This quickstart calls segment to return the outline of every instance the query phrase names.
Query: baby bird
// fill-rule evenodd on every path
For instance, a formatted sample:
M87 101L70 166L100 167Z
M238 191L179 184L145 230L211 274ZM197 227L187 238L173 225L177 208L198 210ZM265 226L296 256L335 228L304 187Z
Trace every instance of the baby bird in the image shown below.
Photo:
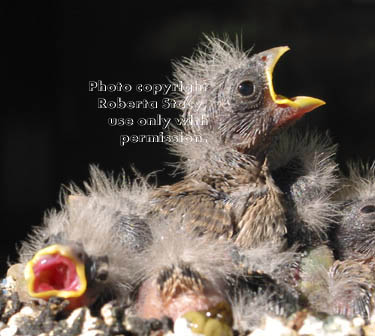
M35 299L42 299L46 300L52 296L62 297L70 301L69 309L84 305L91 305L100 298L112 298L125 299L130 296L139 279L138 267L133 256L144 249L151 238L147 223L137 216L142 206L142 196L147 187L136 183L129 185L125 182L118 182L100 172L97 168L93 167L91 171L91 184L86 184L86 190L82 191L73 186L70 190L74 193L63 198L60 211L53 210L45 216L43 226L35 228L33 234L21 245L19 260L20 264L13 268L20 292L24 300Z
M296 284L297 266L300 261L300 254L293 249L281 252L279 247L267 243L260 246L245 250L239 248L239 253L242 267L247 270L247 274L238 274L236 281L231 288L230 292L234 321L234 328L244 335L248 331L253 329L261 324L266 316L270 316L287 317L296 312L300 307L299 294L296 288Z
M337 148L328 135L307 130L303 133L294 129L288 129L278 136L270 148L269 159L270 171L275 182L284 195L288 244L290 246L298 241L300 249L310 249L318 246L328 241L328 233L330 229L336 222L339 210L338 202L333 198L339 184L338 166L335 160L335 155Z
M342 260L350 258L366 258L375 256L375 250L374 246L375 238L375 232L374 228L375 218L375 165L358 164L358 165L351 164L349 167L349 177L343 180L343 188L338 197L342 204L341 216L332 235L333 245L337 257Z
M182 181L170 186L165 186L156 190L153 197L152 210L171 216L176 209L184 213L189 213L188 224L198 231L228 238L243 248L253 247L265 241L273 241L277 243L284 240L288 230L288 221L295 222L299 220L290 219L292 212L286 213L286 197L293 203L297 194L309 181L309 177L298 179L295 189L292 185L296 179L292 174L286 186L274 179L273 175L278 176L281 168L278 154L269 155L271 145L277 133L288 126L308 112L324 104L322 100L301 96L289 99L276 94L273 89L272 76L275 65L279 59L289 48L285 47L274 48L251 56L229 42L213 38L207 38L206 50L198 50L194 57L175 64L175 81L180 84L184 91L177 98L183 107L183 117L186 122L182 130L186 141L173 143L173 151L182 158L179 167L186 173ZM317 139L314 144L322 144L321 149L328 152L313 151L302 158L312 159L314 163L308 164L304 163L297 174L306 174L306 169L313 168L318 170L317 175L331 171L332 163L326 171L322 166L332 155L333 147ZM319 237L327 225L324 220L318 219L306 231L315 231ZM293 144L281 144L279 148L290 146L292 150L299 147L299 156L302 157L303 145L310 139L306 138L302 145L296 139ZM292 163L297 154L287 152L289 161L283 160L284 166L291 166L289 170L294 170ZM326 191L319 198L326 198ZM304 211L305 218L310 216ZM291 237L297 235L291 231ZM303 229L298 229L298 235ZM314 193L309 192L311 198Z
M313 309L331 314L339 314L351 318L359 315L367 321L374 310L375 279L374 274L375 258L375 250L373 246L375 239L374 229L375 217L375 170L374 165L352 164L349 167L349 178L341 178L342 189L334 196L340 204L340 210L337 214L337 220L331 234L331 245L334 251L335 257L339 259L335 261L333 253L329 252L330 256L325 258L325 262L314 263L312 267L302 267L301 278L302 291ZM320 258L324 255L320 253Z
M197 330L205 330L214 325L218 328L224 328L223 323L230 327L240 324L247 327L256 325L266 313L285 316L295 312L298 306L298 296L289 282L293 264L299 257L295 251L278 252L279 248L270 244L248 249L240 249L230 241L219 239L191 230L180 222L185 222L182 214L167 218L154 218L150 223L153 241L141 254L144 279L139 289L133 312L143 318L160 318L164 315L171 317L179 326L181 317L193 324L198 324ZM211 321L214 315L220 321ZM254 306L259 309L255 313ZM267 305L260 308L267 301Z
M166 315L175 321L184 316L192 323L198 323L203 330L225 330L225 334L230 335L233 323L238 323L239 315L232 316L232 307L249 311L255 302L267 302L267 308L263 309L262 313L288 314L296 309L297 301L293 290L289 291L288 277L296 255L294 251L279 252L279 247L269 244L250 249L240 249L230 241L203 235L186 225L190 216L178 212L167 218L163 215L143 217L149 204L149 194L154 190L143 180L129 184L124 178L117 180L107 177L94 166L91 171L91 183L86 183L84 192L73 185L70 189L70 194L63 199L60 211L52 211L46 216L43 227L35 229L34 234L21 246L17 277L19 293L23 289L23 300L38 299L46 300L52 296L60 296L70 301L70 309L83 305L91 305L99 300L113 299L128 300L134 313L142 318L160 318ZM253 313L246 323L243 317L240 323L255 324Z
M374 266L374 259L347 259L342 261L338 260L335 261L331 250L329 250L325 245L310 251L310 255L304 258L301 267L300 275L301 279L299 286L307 305L313 310L319 312L323 312L332 315L341 315L351 319L358 316L362 317L366 321L368 321L373 310L374 306L374 291L375 287Z
M140 255L142 262L138 264L144 277L138 292L138 296L134 312L142 318L160 318L165 315L175 320L189 311L198 311L209 310L217 305L228 301L226 294L227 282L230 274L234 274L235 266L232 260L232 245L223 240L217 240L205 235L201 236L195 232L184 228L177 216L166 220L163 216L150 218L152 241Z

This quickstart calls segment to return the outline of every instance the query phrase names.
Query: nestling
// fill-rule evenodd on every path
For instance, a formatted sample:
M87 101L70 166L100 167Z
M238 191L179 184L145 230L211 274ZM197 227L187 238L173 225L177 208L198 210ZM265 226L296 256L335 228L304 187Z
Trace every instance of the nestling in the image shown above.
M327 248L323 246L314 250L308 257L304 258L300 274L301 278L300 289L310 309L319 312L324 312L333 315L342 315L348 318L353 318L360 315L367 322L374 307L374 292L375 288L374 263L373 259L360 259L334 260L332 252Z
M300 261L300 254L293 249L280 252L280 247L266 243L264 245L249 249L239 249L239 257L243 271L237 274L236 280L230 290L230 299L232 306L235 328L242 333L253 329L261 324L265 316L276 316L287 317L296 312L300 307L298 292L296 289L296 280L294 277L297 272L296 267ZM243 270L247 270L246 274Z
M205 330L205 323L215 324L218 329L226 328L223 324L232 327L233 322L239 329L257 325L265 314L288 316L298 308L298 295L291 282L294 263L299 260L299 254L293 250L280 252L280 248L269 243L247 249L239 248L230 241L219 239L191 230L181 223L187 221L181 213L166 220L162 215L159 219L155 217L149 221L153 239L152 243L140 254L143 261L140 265L144 279L140 285L137 299L133 309L134 313L143 318L159 318L166 314L179 324L179 319L183 317L195 324L199 324L199 330ZM216 314L225 317L225 323L221 320L214 322L201 316L212 317Z
M54 210L45 215L43 226L35 228L33 233L21 247L19 260L20 264L12 266L9 272L16 277L20 293L24 300L35 299L47 299L52 296L64 297L70 301L70 309L83 305L91 305L100 298L105 299L113 298L124 299L128 298L141 278L135 256L150 242L151 238L147 223L136 215L142 206L142 196L146 186L135 183L131 185L107 177L94 166L91 171L91 184L86 184L86 190L82 191L75 187L71 187L72 194L65 196L62 202L60 211Z
M294 129L288 129L278 136L270 148L269 157L270 168L273 179L284 195L288 245L298 242L300 249L317 247L328 241L328 233L330 229L336 222L339 211L339 204L333 197L339 186L338 167L335 158L337 147L327 134L320 134L316 131L307 130L303 133Z
M165 220L163 216L151 218L149 223L152 235L152 243L145 248L140 257L142 261L139 266L144 277L138 292L138 296L134 311L139 316L145 318L160 318L165 315L170 317L174 320L189 311L199 311L208 310L223 302L227 302L226 290L228 286L228 277L235 272L236 267L232 260L232 245L228 242L211 238L207 236L201 236L195 232L185 229L177 218Z
M350 318L360 315L367 321L374 310L375 279L374 275L375 267L375 251L374 247L375 235L374 227L375 219L375 166L360 163L356 164L351 163L349 167L349 178L341 178L341 189L335 197L340 206L340 210L337 214L337 220L331 234L331 242L335 255L340 260L332 261L330 267L324 268L318 265L312 270L302 273L302 278L310 278L310 283L314 283L313 289L307 296L312 307L317 310L324 311L331 314L340 314Z
M338 195L338 199L342 204L342 208L338 222L332 235L333 245L336 254L339 259L356 258L366 258L375 256L375 232L374 228L375 218L375 165L357 164L351 164L349 167L349 178L343 179L342 183L344 187Z
M173 185L161 187L155 191L152 205L155 212L161 212L169 216L176 210L189 214L188 224L198 231L228 238L244 248L253 247L265 241L279 242L284 240L287 233L288 214L285 208L286 196L274 179L272 170L281 169L276 156L269 156L271 147L277 133L310 111L324 104L322 100L302 96L289 99L276 94L273 89L272 74L277 61L289 48L285 47L275 48L250 56L238 47L215 38L208 38L205 50L198 50L194 57L175 64L175 81L183 83L182 87L191 88L195 82L205 90L185 90L177 99L185 103L183 117L198 121L186 125L183 130L187 135L200 136L206 141L200 142L186 142L174 143L173 151L182 158L179 167L185 174L182 181ZM326 146L327 154L315 154L317 163L332 156L332 146ZM310 229L320 232L328 225L324 222L321 227ZM295 157L288 152L291 161ZM204 118L207 123L198 122ZM289 184L286 189L293 189Z

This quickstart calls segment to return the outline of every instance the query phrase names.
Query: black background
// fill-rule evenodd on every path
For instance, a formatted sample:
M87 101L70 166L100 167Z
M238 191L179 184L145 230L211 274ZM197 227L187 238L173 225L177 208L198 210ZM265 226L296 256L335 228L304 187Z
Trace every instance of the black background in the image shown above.
M374 160L375 72L375 4L374 0L320 1L269 0L265 1L240 1L225 6L217 1L185 6L175 3L132 1L112 2L96 1L82 2L54 1L13 2L5 8L2 51L7 57L4 65L6 77L2 77L1 150L0 178L1 198L1 271L5 272L7 259L15 261L17 242L25 238L32 226L40 223L45 210L56 206L61 185L74 181L79 184L88 177L88 164L96 163L105 170L117 173L124 169L131 175L131 164L144 174L158 170L158 183L172 183L171 170L163 162L175 160L168 153L165 144L141 143L119 147L119 134L156 134L161 131L160 127L141 127L115 128L107 125L108 117L130 117L135 119L160 113L165 117L178 116L178 110L137 110L115 111L96 109L96 101L99 96L110 98L120 95L88 93L88 80L100 80L106 83L167 83L172 73L171 60L191 55L205 33L221 36L226 32L233 39L238 34L242 35L244 49L254 46L255 52L282 45L290 45L291 51L281 59L275 73L276 92L289 96L308 95L326 100L327 104L305 117L303 122L323 130L329 129L335 141L340 144L338 158L341 165L350 159ZM155 99L151 94L120 94L124 100Z

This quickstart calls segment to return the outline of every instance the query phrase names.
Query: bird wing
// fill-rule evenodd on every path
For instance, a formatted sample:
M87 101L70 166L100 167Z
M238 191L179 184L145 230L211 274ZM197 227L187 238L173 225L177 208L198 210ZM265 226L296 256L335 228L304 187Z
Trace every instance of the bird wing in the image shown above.
M192 179L187 179L170 186L164 186L155 191L152 198L153 211L161 213L168 217L177 209L179 214L183 214L181 219L189 226L199 231L206 232L211 232L218 235L224 235L228 237L232 236L234 232L233 226L234 220L233 206L228 196L225 192L221 192L213 188L209 185L203 182Z
M237 226L238 232L235 241L239 246L248 247L255 246L264 241L280 241L286 233L286 221L284 208L281 199L279 190L276 188L265 187L263 191L250 194L245 210Z
M177 210L185 215L184 221L187 225L203 233L209 232L215 235L231 238L241 247L253 247L264 241L280 241L286 233L286 224L285 211L282 201L282 193L274 183L268 172L265 164L261 172L252 181L248 178L240 184L227 176L218 175L214 177L187 178L173 185L159 188L153 195L153 211L160 212L169 217Z

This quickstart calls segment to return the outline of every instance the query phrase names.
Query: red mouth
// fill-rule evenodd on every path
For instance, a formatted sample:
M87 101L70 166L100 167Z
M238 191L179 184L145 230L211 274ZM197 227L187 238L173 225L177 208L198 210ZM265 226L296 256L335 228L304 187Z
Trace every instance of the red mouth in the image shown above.
M54 290L75 291L79 290L80 282L75 265L70 258L57 254L47 255L43 256L33 265L33 269L35 278L33 289L37 293Z
M29 295L33 297L40 298L47 300L52 296L56 296L71 300L73 298L77 299L85 294L87 288L87 284L85 272L85 267L82 261L78 259L72 249L67 246L59 245L51 245L37 252L33 258L28 262L25 268L24 274L27 285Z

